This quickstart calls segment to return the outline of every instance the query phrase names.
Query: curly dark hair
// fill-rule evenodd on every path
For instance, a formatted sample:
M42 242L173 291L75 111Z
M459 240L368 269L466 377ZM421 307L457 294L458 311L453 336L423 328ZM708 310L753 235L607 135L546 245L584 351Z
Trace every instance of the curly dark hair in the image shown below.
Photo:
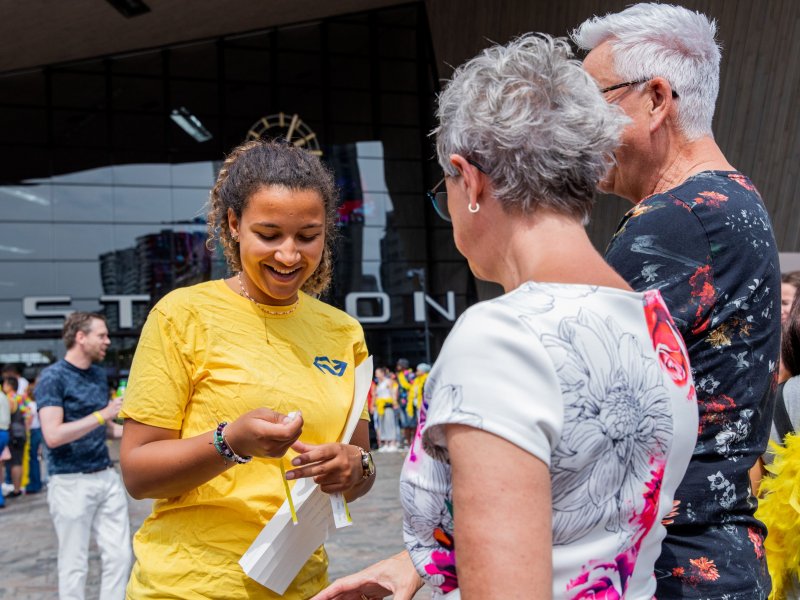
M322 294L330 284L333 263L332 254L336 237L336 208L338 196L332 172L315 155L284 141L253 140L242 143L231 151L222 165L215 184L211 191L207 216L208 228L207 246L212 250L215 242L219 238L229 268L234 272L242 270L239 243L232 237L228 221L229 208L239 220L251 196L263 187L275 185L295 190L312 190L319 193L323 201L325 216L325 241L320 264L301 289L308 294Z

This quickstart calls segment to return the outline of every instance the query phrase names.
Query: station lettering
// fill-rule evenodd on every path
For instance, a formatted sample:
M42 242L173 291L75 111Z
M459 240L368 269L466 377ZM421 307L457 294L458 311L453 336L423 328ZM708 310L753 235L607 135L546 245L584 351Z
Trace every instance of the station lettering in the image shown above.
M30 296L23 298L23 314L26 319L37 321L25 324L25 331L40 331L61 329L65 317L75 310L69 306L73 299L69 296ZM345 296L345 311L363 324L375 324L386 323L391 320L391 297L383 292L351 292ZM456 316L455 292L451 291L446 292L444 305L425 293L418 291L413 293L413 318L416 323L424 323L428 315L427 311L431 309L450 322L455 322ZM104 295L99 298L99 302L105 304L116 304L119 316L119 329L133 329L133 303L148 303L151 297L145 293L133 295Z
M70 296L31 296L23 298L23 314L27 319L46 320L48 322L25 323L25 331L57 330L63 327L61 320L75 310L69 307L72 300ZM133 303L146 303L150 301L150 296L146 294L137 294L135 295L104 295L99 298L99 302L105 304L109 303L117 305L119 313L119 329L133 329ZM52 308L42 308L48 305ZM60 321L54 322L54 318Z

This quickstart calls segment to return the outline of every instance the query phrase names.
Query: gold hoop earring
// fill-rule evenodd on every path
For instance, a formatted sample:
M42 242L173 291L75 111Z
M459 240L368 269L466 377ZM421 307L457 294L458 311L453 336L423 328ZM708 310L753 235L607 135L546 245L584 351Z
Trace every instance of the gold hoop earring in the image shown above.
M480 204L476 201L474 208L471 204L468 207L469 212L473 214L478 213L480 209Z

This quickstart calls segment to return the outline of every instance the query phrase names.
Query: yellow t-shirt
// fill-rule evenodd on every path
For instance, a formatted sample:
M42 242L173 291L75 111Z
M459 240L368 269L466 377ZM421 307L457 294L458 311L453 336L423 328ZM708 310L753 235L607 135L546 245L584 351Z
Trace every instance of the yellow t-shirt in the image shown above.
M220 421L232 422L242 414L262 406L284 413L300 409L305 420L301 441L316 444L336 441L343 430L352 401L355 367L368 356L360 323L344 313L301 292L298 309L281 315L268 314L218 280L172 291L153 308L145 324L134 358L121 416L151 425L180 431L181 438L212 431ZM153 510L133 539L136 559L127 591L128 598L234 599L280 597L246 576L237 562L285 499L278 460L256 458L248 464L237 465L195 489L177 497L155 501ZM305 600L327 585L327 556L321 546L310 558L282 598ZM287 468L296 453L291 451L283 459ZM285 311L285 307L268 307L275 311Z

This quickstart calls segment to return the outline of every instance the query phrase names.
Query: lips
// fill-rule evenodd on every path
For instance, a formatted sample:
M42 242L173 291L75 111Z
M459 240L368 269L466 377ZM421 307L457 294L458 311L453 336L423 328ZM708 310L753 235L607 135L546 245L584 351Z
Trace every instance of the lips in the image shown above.
M268 265L264 266L271 276L273 278L281 282L290 282L296 278L302 271L302 267L295 267L291 269L284 269Z

